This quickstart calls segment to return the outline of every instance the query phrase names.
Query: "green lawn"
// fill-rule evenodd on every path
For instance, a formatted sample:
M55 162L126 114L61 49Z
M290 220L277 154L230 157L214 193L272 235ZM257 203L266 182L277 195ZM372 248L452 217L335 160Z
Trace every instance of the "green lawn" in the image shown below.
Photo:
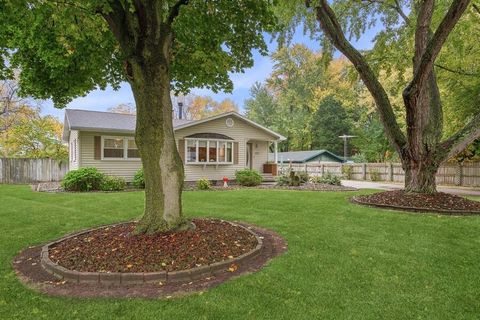
M78 229L138 217L142 206L143 196L142 192L77 194L51 194L30 192L29 187L0 185L0 319L284 319L480 319L480 217L452 217L398 213L351 205L346 199L355 193L333 193L257 190L221 192L184 192L184 209L187 216L205 216L246 221L274 230L287 239L289 251L274 260L260 272L235 279L205 293L172 300L134 300L52 298L31 291L18 282L12 270L11 261L17 252L29 245L42 243Z

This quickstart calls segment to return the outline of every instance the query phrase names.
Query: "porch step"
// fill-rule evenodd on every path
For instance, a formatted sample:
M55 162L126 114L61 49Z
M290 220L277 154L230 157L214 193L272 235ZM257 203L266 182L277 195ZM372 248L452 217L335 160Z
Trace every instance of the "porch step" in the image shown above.
M260 173L260 174L262 177L263 178L263 182L275 182L276 180L275 181L275 176L271 175L273 174L267 173Z

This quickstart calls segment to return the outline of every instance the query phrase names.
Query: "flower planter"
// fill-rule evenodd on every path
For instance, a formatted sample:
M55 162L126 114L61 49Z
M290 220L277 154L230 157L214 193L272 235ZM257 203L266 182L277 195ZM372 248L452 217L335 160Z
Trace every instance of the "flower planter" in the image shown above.
M275 163L266 163L264 164L263 165L263 173L269 173L276 177L277 174L277 166L279 166Z

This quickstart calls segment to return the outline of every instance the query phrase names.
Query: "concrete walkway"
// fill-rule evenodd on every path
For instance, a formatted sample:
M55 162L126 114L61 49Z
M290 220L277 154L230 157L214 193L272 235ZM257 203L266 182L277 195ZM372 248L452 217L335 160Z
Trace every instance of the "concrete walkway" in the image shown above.
M342 180L342 185L355 188L362 189L373 189L392 190L403 189L404 186L403 183L399 183L377 182L369 181L347 180ZM457 187L453 186L438 186L437 189L438 191L448 193L465 196L467 195L480 196L480 189L478 188Z

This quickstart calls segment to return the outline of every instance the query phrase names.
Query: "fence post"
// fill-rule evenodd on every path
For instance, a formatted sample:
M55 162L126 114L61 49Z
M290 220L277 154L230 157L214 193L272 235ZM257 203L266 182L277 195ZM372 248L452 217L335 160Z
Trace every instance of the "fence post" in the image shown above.
M389 172L389 181L394 181L394 172L393 165L390 161L388 169L389 170L388 174Z
M464 182L463 181L463 164L461 163L459 163L456 169L455 180L455 185L460 186L462 186Z
M367 174L366 170L367 172L366 167L367 167L366 163L363 163L362 166L362 179L365 180L366 180L366 172Z
M322 162L321 167L321 168L320 172L321 170L320 174L321 172L321 177L325 176L324 175L324 165Z

